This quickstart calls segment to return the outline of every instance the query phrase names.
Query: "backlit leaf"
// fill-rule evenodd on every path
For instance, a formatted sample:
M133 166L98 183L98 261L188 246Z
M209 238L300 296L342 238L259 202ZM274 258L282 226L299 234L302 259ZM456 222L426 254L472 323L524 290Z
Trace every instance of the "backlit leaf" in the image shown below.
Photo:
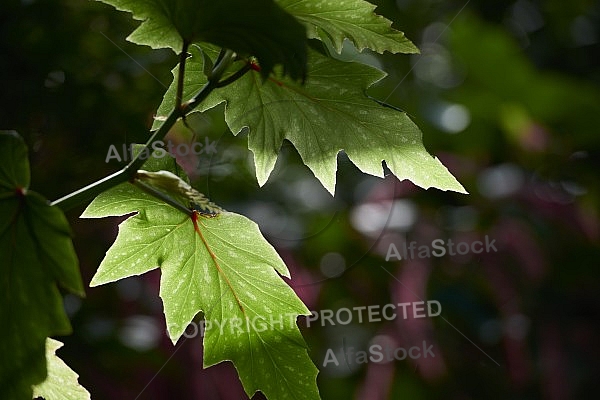
M96 286L143 273L158 268L162 269L160 295L163 302L169 336L174 343L181 337L188 325L198 313L202 312L208 326L204 338L204 365L208 367L225 360L231 360L236 367L245 390L249 396L260 389L269 399L319 399L316 381L317 370L308 356L305 343L296 324L297 315L309 315L308 309L280 276L289 277L288 269L272 246L264 239L255 223L240 215L225 211L208 215L195 212L192 217L139 190L127 182L99 195L83 213L82 218L96 218L137 213L120 224L117 239L107 253L91 283ZM152 159L143 168L175 171L173 159ZM173 185L159 185L167 189ZM174 189L175 195L181 190Z
M309 51L309 77L304 85L276 75L263 83L260 75L252 71L230 85L214 91L200 107L200 111L209 109L223 102L227 103L226 120L231 130L236 134L249 126L249 147L254 154L257 178L260 185L265 183L274 167L283 140L287 139L296 147L303 161L332 194L335 190L338 152L344 151L353 163L365 173L383 177L382 160L400 180L406 179L423 188L432 187L466 193L464 189L438 159L428 154L423 145L421 132L405 113L382 105L366 96L365 92L372 85L385 77L385 73L372 67L357 63L344 62L324 56L315 51ZM206 81L202 68L202 57L197 54L188 61L184 98L189 100ZM167 115L174 105L175 89L173 84L167 92L157 113L159 117Z
M294 79L304 76L306 60L306 32L304 27L293 17L284 11L272 0L136 0L97 0L111 5L119 10L131 12L134 19L144 21L128 38L131 42L156 48L172 48L177 54L182 50L183 42L192 43L208 42L244 54L256 56L267 74L275 64L283 64L285 71Z
M332 44L339 54L341 51L344 39L349 39L356 47L360 51L367 48L380 53L387 51L394 53L414 53L419 52L412 42L405 37L404 33L391 27L391 21L375 13L376 6L364 0L276 0L285 10L296 17L306 25L309 37L320 39Z
M90 393L78 383L78 375L72 370L55 354L58 349L63 346L62 342L49 338L46 340L46 357L48 361L48 375L45 381L38 385L34 386L33 391L34 398L40 397L47 400L90 400Z

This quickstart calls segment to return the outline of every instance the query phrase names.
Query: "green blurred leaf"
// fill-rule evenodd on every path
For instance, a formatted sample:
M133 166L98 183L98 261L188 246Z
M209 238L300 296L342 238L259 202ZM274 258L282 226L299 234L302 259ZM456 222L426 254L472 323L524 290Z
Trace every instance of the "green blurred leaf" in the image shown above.
M323 40L333 45L337 52L341 52L344 39L349 39L360 52L366 47L379 53L387 51L394 53L417 53L418 49L412 42L405 37L404 33L391 27L392 22L374 12L376 6L366 1L360 0L333 1L327 0L275 0L279 5L306 25L309 37Z
M177 54L181 51L183 42L192 43L208 42L244 54L252 55L258 58L265 74L269 73L275 64L283 64L285 72L295 79L303 77L305 72L306 56L306 32L304 27L293 17L283 10L272 0L221 0L217 1L207 0L97 0L112 5L119 10L132 12L133 18L144 21L128 38L131 42L156 48L172 48Z
M30 177L30 173L29 164L27 158L27 148L18 134L14 131L0 131L0 139L3 145L0 148L0 160L2 160L2 165L0 168L0 190L5 191L9 191L14 190L19 187L24 188L29 185Z
M138 213L121 224L116 241L108 251L91 283L92 287L142 273L161 267L161 293L169 336L174 343L179 339L196 314L202 311L211 328L207 328L204 338L204 366L210 366L225 360L233 360L248 396L259 390L269 398L319 399L316 381L317 370L308 356L305 343L296 325L297 315L309 315L308 309L278 274L289 277L289 271L274 249L262 236L257 225L243 216L228 212L207 216L195 212L192 218L127 183L118 186L98 196L83 213L82 218L96 218ZM171 169L172 158L166 157L146 164L145 168Z
M335 191L338 152L344 150L350 159L365 173L383 177L382 160L386 161L388 167L400 180L407 179L424 188L432 187L466 193L464 189L441 163L438 159L429 155L422 144L422 133L405 113L381 105L365 96L366 89L384 77L386 73L362 64L342 62L311 51L309 55L309 75L305 84L301 85L283 77L273 77L263 83L256 72L250 72L232 84L212 93L200 107L201 112L227 101L226 120L231 130L236 134L246 127L250 127L249 148L253 151L259 185L265 184L274 166L283 141L287 139L296 147L304 162L331 193ZM186 70L184 100L191 98L206 81L198 48L193 51ZM165 117L174 106L175 85L171 84L157 113L158 118Z
M49 338L46 340L46 354L48 375L45 381L38 385L34 386L33 391L34 398L41 397L47 400L90 400L90 393L82 386L78 382L78 375L55 354L58 349L63 346L62 342Z
M71 327L63 309L62 300L57 284L72 292L83 295L83 288L79 272L77 258L72 245L68 223L62 212L57 207L51 207L43 197L29 190L29 170L26 145L16 133L0 131L0 153L3 161L0 167L0 253L2 278L0 282L0 320L4 322L6 327L0 335L0 393L7 398L31 398L31 386L43 380L46 375L46 362L44 354L45 341L48 336L70 333Z
M568 142L574 148L588 148L597 144L597 127L600 123L600 92L597 86L579 78L551 71L538 69L526 55L513 36L500 27L488 24L472 14L465 13L453 23L450 39L452 55L467 67L468 74L464 83L449 93L448 97L452 100L468 107L473 117L472 131L474 136L490 139L491 135L480 135L488 126L513 127L506 132L512 139L528 135L529 128L537 124L564 133L562 148ZM518 124L522 129L514 130ZM456 142L458 147L463 143Z

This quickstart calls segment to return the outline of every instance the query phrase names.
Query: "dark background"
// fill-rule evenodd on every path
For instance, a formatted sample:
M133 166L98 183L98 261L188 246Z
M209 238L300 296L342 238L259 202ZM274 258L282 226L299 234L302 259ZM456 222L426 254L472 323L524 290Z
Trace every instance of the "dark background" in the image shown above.
M368 93L408 112L423 131L426 149L439 157L471 194L466 195L421 189L388 175L384 180L362 174L341 154L336 195L332 198L303 164L288 142L268 183L259 189L244 135L234 137L226 131L221 108L191 120L200 138L217 142L217 154L185 160L198 189L224 207L253 218L290 267L293 287L312 311L433 299L439 301L443 310L439 317L332 326L299 324L320 372L318 382L323 399L589 399L598 398L600 289L599 143L600 109L600 3L592 1L489 1L381 0L379 10L421 48L421 55L359 55L347 48L344 57L381 66L390 76ZM177 59L171 51L154 51L124 41L136 24L127 15L95 2L67 0L3 0L0 15L0 129L17 129L29 144L32 169L32 188L53 200L121 168L123 163L105 160L109 146L144 141ZM85 300L66 295L65 304L75 330L58 354L80 375L80 381L96 399L245 399L234 369L227 362L203 371L201 338L182 339L174 348L165 334L162 307L158 294L160 271L87 290ZM434 344L435 358L322 367L327 348L339 352L342 346L366 347L374 342L408 347L425 341ZM115 236L119 220L78 220L82 208L69 212L86 287ZM487 236L496 240L498 252L385 262L388 244L438 239L471 242ZM172 140L190 140L190 133L180 126L169 135Z

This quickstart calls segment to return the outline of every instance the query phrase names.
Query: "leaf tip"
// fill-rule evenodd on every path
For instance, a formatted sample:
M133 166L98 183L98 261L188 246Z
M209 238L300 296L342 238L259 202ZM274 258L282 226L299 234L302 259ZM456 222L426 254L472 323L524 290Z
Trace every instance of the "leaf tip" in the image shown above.
M100 286L106 283L96 278L96 276L94 276L90 282L89 285L90 288Z

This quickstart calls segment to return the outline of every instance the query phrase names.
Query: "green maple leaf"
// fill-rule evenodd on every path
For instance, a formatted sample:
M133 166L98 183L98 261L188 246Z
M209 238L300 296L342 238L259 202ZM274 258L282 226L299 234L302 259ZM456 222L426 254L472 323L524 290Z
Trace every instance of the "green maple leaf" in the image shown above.
M36 398L40 397L49 400L90 400L90 393L82 386L78 382L78 375L72 370L55 354L58 349L64 345L61 342L50 338L46 340L46 353L48 375L44 382L33 387L33 397Z
M0 131L0 230L0 318L5 327L0 334L0 393L7 399L32 398L31 386L44 380L46 376L45 342L47 337L56 334L68 334L72 329L63 308L62 298L57 285L80 295L84 294L78 267L78 261L72 245L68 223L60 209L50 206L42 196L28 189L30 180L26 144L15 132Z
M346 0L342 1L320 0L275 0L281 7L307 25L307 33L310 38L316 38L331 43L338 53L341 52L344 39L349 39L359 51L368 48L379 53L387 51L394 53L417 53L418 50L411 41L406 38L403 32L391 28L391 21L374 13L376 6L366 1L360 0Z
M267 74L277 64L283 64L285 70L292 78L296 79L304 76L306 60L306 31L302 24L282 9L272 0L122 0L97 0L111 5L119 10L132 12L133 18L144 22L127 38L131 42L156 48L172 48L177 54L182 50L183 42L192 43L208 42L244 54L256 56Z
M96 218L137 213L120 225L117 239L106 255L90 285L96 286L143 273L159 267L161 271L160 297L162 298L169 336L175 344L194 317L201 311L208 325L204 337L204 366L208 367L225 360L233 361L248 396L260 390L270 399L319 399L316 383L317 370L308 356L305 344L296 324L296 316L310 314L306 307L279 275L289 277L289 271L275 250L262 236L257 225L243 216L225 211L214 214L193 213L191 217L126 183L118 186L98 196L83 213L82 218ZM175 174L159 173L151 179L166 179L158 187L165 189L169 187L178 188L171 194L176 198L182 198L181 189L185 184L175 184ZM173 160L169 157L163 159L151 158L143 167L149 170L174 170Z
M338 152L344 150L352 162L365 173L383 177L382 160L399 180L408 179L424 189L432 187L466 193L464 189L438 159L428 154L422 143L422 133L404 112L380 105L365 95L367 88L385 77L385 73L372 67L357 63L344 62L326 57L315 51L309 51L309 72L307 81L302 85L280 76L275 76L264 82L256 72L252 71L230 85L214 91L200 107L200 111L209 109L223 102L227 102L226 121L235 134L249 126L249 149L253 152L258 181L261 186L265 183L274 167L283 140L288 139L297 149L303 161L330 192L334 194L335 188ZM203 59L198 49L192 49L192 56L186 67L184 98L190 99L206 81L203 71ZM172 83L157 113L155 128L159 126L161 117L166 116L174 107L175 87ZM232 68L240 68L240 62Z

